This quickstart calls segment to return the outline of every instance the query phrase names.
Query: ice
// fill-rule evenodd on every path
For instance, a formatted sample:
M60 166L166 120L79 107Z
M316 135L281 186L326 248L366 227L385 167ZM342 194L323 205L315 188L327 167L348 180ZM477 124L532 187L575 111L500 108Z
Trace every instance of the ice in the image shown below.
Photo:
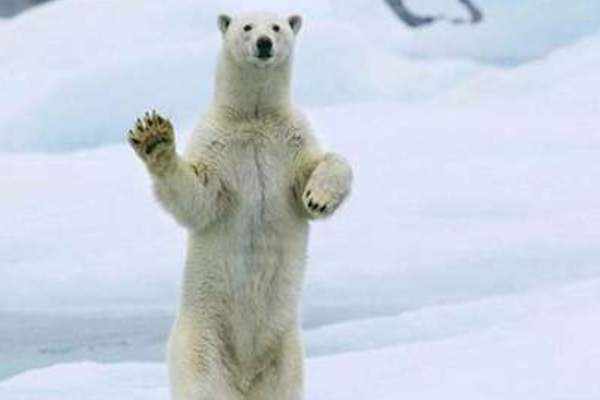
M600 3L594 0L573 2L532 0L502 2L495 0L480 1L488 16L483 24L472 27L444 25L412 32L398 22L382 1L355 0L348 2L315 0L300 4L290 1L228 2L178 0L170 2L167 10L159 0L99 1L82 3L74 0L61 0L3 24L0 31L0 148L11 151L65 151L118 143L134 118L146 109L157 108L187 127L192 125L211 99L213 70L219 42L214 18L220 11L239 12L254 8L286 13L301 12L307 22L301 37L296 73L296 96L301 103L314 106L378 101L427 99L456 88L503 65L518 64L547 55L592 33L600 28ZM461 11L452 0L413 4L417 11L440 10L454 15Z
M161 2L155 0L122 2L114 0L82 4L72 0L63 0L10 22L0 34L0 86L4 88L0 95L0 148L11 151L66 151L119 142L137 115L150 108L156 108L189 128L204 110L212 95L213 71L220 41L215 20L218 12L230 10L243 11L249 8L246 3L205 1L201 2L173 1L166 12ZM303 55L298 57L296 94L302 104L321 105L363 101L369 99L410 99L424 97L453 87L484 68L465 61L444 61L439 67L403 59L385 49L384 43L375 43L359 26L334 18L325 3L313 2L308 6L299 6L292 2L265 2L252 6L285 13L302 12L307 22L300 38ZM105 29L106 20L111 20L111 29Z
M600 396L600 385L596 379L600 366L600 346L597 341L600 318L598 298L600 281L596 280L586 287L576 286L548 294L556 309L538 306L548 301L535 296L523 299L499 298L482 305L480 311L470 310L453 325L472 325L471 320L488 319L492 325L490 329L476 330L458 336L448 335L435 341L420 340L383 349L309 358L306 367L307 383L306 398L314 400L375 398L395 400L400 397L422 400L446 398L505 400L529 400L533 398L549 400L569 399L594 400ZM40 398L47 400L90 399L163 399L168 397L166 371L163 364L113 364L77 363L30 371L0 384L0 398L12 400L30 400ZM451 308L445 316L443 312L428 321L456 319ZM503 317L503 308L521 316L512 320ZM428 311L424 311L421 330L427 330ZM343 339L357 327L348 327L340 331ZM527 307L521 311L509 303L514 300ZM472 319L467 316L475 311ZM492 311L493 318L486 313Z
M398 21L390 14L383 1L377 2L369 0L332 0L333 8L342 19L366 26L368 30L396 51L411 57L427 59L462 58L499 65L514 65L544 57L558 48L575 43L580 39L597 32L600 27L600 3L594 0L582 0L574 2L566 2L559 0L482 0L474 1L484 13L484 22L477 25L453 25L449 23L437 23L433 27L416 30L407 30L397 29ZM455 0L406 0L405 3L413 12L426 15L437 15L442 14L449 18L466 18L465 9Z
M68 156L8 156L0 158L2 229L0 233L0 303L3 311L14 310L65 309L95 304L110 308L118 304L122 305L154 307L173 304L174 292L184 254L184 233L160 211L152 200L145 170L132 156L128 148L119 147ZM159 250L153 257L146 257L150 248ZM101 226L106 225L113 227L107 230ZM137 286L133 291L126 288Z
M600 322L596 306L580 308L573 313L552 315L544 318L531 317L502 328L436 342L421 342L378 351L346 354L338 356L313 359L308 365L308 399L361 399L365 398L396 399L403 397L414 399L432 400L442 398L515 400L538 399L596 399L600 394L600 385L595 377L600 367L598 359L600 349L597 343L597 330L589 327L598 327Z
M398 314L381 317L372 317L331 324L307 331L305 335L305 346L309 355L324 355L363 351L372 349L387 348L400 345L409 346L415 343L446 340L479 332L503 329L516 323L526 323L533 317L553 317L579 311L583 307L591 306L600 299L600 279L594 279L584 283L546 288L519 294L506 294L484 297L480 300L441 303L437 305L415 308Z
M560 288L574 285L583 294L586 283L600 278L600 254L595 241L600 234L599 193L595 178L600 172L595 150L600 139L596 134L597 116L585 109L565 109L552 113L531 103L527 108L505 101L504 106L440 104L365 104L312 109L309 114L324 144L349 156L356 172L354 195L333 221L313 225L303 310L307 354L327 355L458 337L555 309L569 296ZM65 155L4 155L0 160L0 221L0 312L71 313L73 318L52 317L58 324L23 324L6 334L6 315L0 322L4 357L10 364L0 368L3 377L30 366L77 359L118 361L124 358L163 360L165 336L176 305L185 249L185 235L153 201L146 172L131 150L123 145ZM14 343L29 326L38 326L48 339ZM60 322L96 327L94 331L80 330L74 335L60 333ZM128 309L129 320L88 316L104 309L119 314ZM138 335L135 326L150 318L143 335ZM153 312L162 312L163 318L152 319ZM508 298L498 303L494 297Z
M544 284L593 277L600 273L596 240L600 230L600 216L597 206L600 196L594 177L600 174L595 149L600 140L594 131L598 117L575 109L549 115L534 109L469 109L377 104L318 109L310 113L320 137L327 146L348 155L357 175L354 196L334 221L314 225L306 307L326 306L402 310L438 301L456 301L511 291L521 291ZM3 228L0 232L0 308L5 311L68 308L95 308L117 305L172 307L183 262L185 233L153 202L145 169L125 145L70 155L4 155L0 160L0 187L4 188L0 203ZM344 296L353 287L357 287L361 296Z
M551 101L552 106L537 108L544 109L575 109L597 114L600 110L600 106L597 100L597 89L600 85L600 79L594 67L600 60L600 34L595 34L581 40L575 44L558 50L547 58L526 64L518 68L502 71L492 71L476 78L462 86L448 92L441 96L444 101L471 103L480 102L483 98L488 102L502 103L507 100L520 103L524 106L531 103L543 104Z
M135 400L167 399L169 395L166 385L164 368L153 364L138 364L132 363L113 366L90 363L78 363L52 367L46 370L33 371L0 385L0 395L3 399L18 400L49 399L62 400L86 398L91 400L96 399L110 398L116 400L122 397Z

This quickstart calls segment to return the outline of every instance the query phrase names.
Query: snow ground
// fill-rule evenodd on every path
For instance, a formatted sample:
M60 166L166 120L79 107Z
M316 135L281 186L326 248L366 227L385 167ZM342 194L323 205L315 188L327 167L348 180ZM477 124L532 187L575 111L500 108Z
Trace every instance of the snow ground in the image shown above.
M582 285L572 285L558 296L550 296L557 307L553 310L529 310L512 322L487 329L431 342L422 340L377 350L312 358L307 361L307 388L306 399L314 400L357 399L373 398L394 400L401 396L417 400L434 400L447 397L469 400L541 399L548 400L596 400L600 395L600 383L597 378L600 367L600 345L597 339L598 332L587 328L600 325L600 281L596 280ZM46 369L32 371L0 383L0 398L14 400L29 400L38 398L48 400L81 399L164 399L168 396L166 372L163 364L122 364L106 365L91 363L62 364ZM505 299L497 298L487 305L481 304L482 316L489 310L497 316L497 305L504 304L515 310L510 304L514 299L527 306L541 305L535 295L522 298Z
M304 323L308 368L308 399L440 399L599 399L600 324L600 199L598 150L600 146L600 72L600 45L598 1L580 1L566 12L559 2L481 0L493 19L475 35L442 27L419 35L401 30L383 9L363 0L323 2L259 2L264 8L303 12L307 21L299 46L296 89L324 145L349 156L357 175L352 199L331 222L314 224L304 302ZM237 1L176 0L166 10L159 0L97 1L64 0L0 25L0 328L0 380L35 367L67 362L0 381L0 400L135 398L167 398L164 366L141 361L162 361L165 337L176 303L184 253L184 233L152 201L146 172L123 142L132 119L147 108L156 107L174 118L180 141L210 98L212 68L218 44L213 15L220 11L248 7ZM412 5L423 9L448 3L430 0ZM557 16L575 22L559 30ZM360 58L345 51L352 44ZM137 363L97 364L86 361Z
M574 329L597 334L600 327L592 318L568 319L598 305L600 257L596 244L600 231L597 148L600 144L597 116L581 109L549 114L530 104L530 109L505 105L503 109L429 105L367 104L313 109L310 114L324 142L349 156L356 170L356 186L352 200L333 221L314 225L304 303L306 353L315 358L308 369L330 368L336 360L357 369L362 356L391 383L395 366L383 355L409 352L410 357L399 366L398 374L436 351L438 343L460 343L482 360L489 351L493 361L499 350L468 345L469 340L517 325L522 329L509 332L506 346L520 346L513 355L538 361L538 353L521 354L529 342L519 336L533 319L562 319ZM20 366L11 366L10 374L27 367L61 361L88 359L104 361L161 360L170 314L175 305L184 249L184 234L153 203L144 169L123 145L65 155L4 155L0 161L0 187L11 188L0 200L3 225L0 238L0 304L6 312L68 313L75 319L98 310L129 311L131 322L107 318L71 334L44 330L47 340L22 340L27 324L8 333L18 345L4 356L30 355L35 358ZM596 349L595 342L574 350L558 342L559 354L574 369L600 370L580 358ZM552 384L561 370L544 370L536 373L532 366L525 378ZM127 380L137 367L93 367L90 374L126 374ZM14 384L18 379L0 386L12 398L32 396L32 392ZM465 364L456 373L480 369L484 383L493 380L492 370ZM531 335L548 336L546 346L553 346L555 335L531 323ZM53 381L52 370L39 373L40 391ZM152 312L164 316L143 325L140 332L133 329ZM333 381L340 372L334 368L317 386ZM517 388L535 393L534 387L523 381ZM496 387L515 375L497 376ZM455 344L447 344L438 356L443 357ZM352 365L341 355L354 352ZM450 353L460 365L462 353ZM339 393L329 388L330 398L339 398ZM441 374L434 362L429 373ZM157 395L165 390L159 378ZM498 389L498 398L511 393ZM584 385L582 395L594 393ZM433 108L437 118L427 118Z

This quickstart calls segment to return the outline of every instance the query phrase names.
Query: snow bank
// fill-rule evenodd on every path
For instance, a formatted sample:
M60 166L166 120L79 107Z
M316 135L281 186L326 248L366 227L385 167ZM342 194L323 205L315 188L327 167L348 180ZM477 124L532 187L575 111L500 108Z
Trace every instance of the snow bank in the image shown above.
M315 359L309 364L308 381L308 399L356 399L373 398L394 400L400 398L431 400L445 398L505 400L543 399L547 400L572 399L596 399L600 394L600 386L596 378L600 368L600 347L597 340L597 329L589 329L600 326L596 305L567 315L560 314L544 319L531 318L505 328L433 343L429 342L413 344L374 352L358 353Z
M594 0L581 0L573 2L567 2L559 0L478 0L474 2L480 7L484 15L483 23L475 25L463 25L459 26L442 22L426 28L415 30L398 29L398 21L389 11L383 1L359 0L331 0L335 15L355 24L366 26L366 30L388 45L392 50L413 58L435 59L446 58L465 58L482 62L503 65L516 65L546 56L556 49L574 43L588 35L595 33L600 29L600 3ZM415 13L425 15L445 15L448 19L468 17L465 9L456 0L405 0L405 4Z
M434 400L442 398L505 400L528 400L597 399L600 395L600 387L597 377L600 367L600 346L597 338L600 325L599 280L587 287L574 287L562 292L548 292L557 308L540 311L535 307L541 299L530 298L525 301L526 308L520 311L521 318L508 322L497 311L506 299L498 299L487 305L482 305L482 311L492 311L504 324L458 336L435 341L418 341L374 351L343 354L309 359L307 363L307 383L306 398L314 400L375 398L385 400L395 400L402 397L418 400ZM8 400L23 400L42 399L49 400L90 399L163 399L168 397L166 370L162 364L126 364L104 365L89 363L61 365L28 372L0 384L0 398ZM469 324L469 317L458 319L457 324ZM510 298L505 305L515 313L518 309L510 305ZM475 313L475 319L482 317L482 313ZM540 304L547 304L547 298Z
M557 48L571 43L600 28L600 3L594 0L574 2L529 0L525 1L480 1L488 16L484 23L475 27L456 27L442 24L431 29L410 31L398 22L382 1L361 0L343 1L261 1L248 4L239 0L170 1L167 8L161 0L115 0L89 1L63 0L35 10L4 24L0 29L0 149L12 151L65 151L121 142L124 134L138 115L149 108L157 108L189 129L211 99L213 69L220 41L215 25L215 17L220 11L239 12L254 8L284 13L299 12L306 16L306 29L302 32L297 62L295 92L301 103L315 106L375 101L424 99L446 92L480 76L491 68L476 63L482 61L500 65L519 63L545 55ZM442 10L452 15L462 11L451 1L432 0L411 4L416 11Z
M450 91L436 99L441 102L461 103L471 105L482 101L500 106L504 102L509 101L513 103L517 102L523 105L551 103L547 108L561 112L574 108L596 114L600 113L600 104L597 100L597 94L600 87L600 75L595 67L600 61L600 33L588 37L571 46L560 49L547 58L526 64L518 68L499 71L490 71L477 77L463 85Z
M309 355L314 356L346 353L398 346L409 346L415 343L446 340L481 332L503 329L514 324L525 324L533 318L553 318L558 314L563 315L573 312L577 313L583 308L593 307L600 299L600 278L576 284L550 286L524 293L517 293L483 297L462 302L448 303L417 308L394 315L379 317L367 317L344 322L334 323L306 331L304 335L305 348Z
M600 276L600 257L596 244L600 234L599 191L593 177L600 175L595 149L600 139L592 128L597 125L597 115L574 109L553 112L516 107L471 109L383 104L326 108L311 113L317 131L325 144L349 156L357 174L353 198L334 220L314 226L310 253L306 310L314 321L337 315L347 317L383 315L435 304L477 299L487 295L526 291L539 286ZM76 308L99 309L119 306L173 308L183 263L185 234L153 202L146 172L129 148L119 147L61 156L15 155L0 157L0 221L0 310L9 311Z
M60 365L43 370L32 371L0 385L0 396L6 400L31 400L46 399L50 400L89 399L103 399L110 398L116 400L122 397L133 400L169 399L169 394L166 383L166 372L163 367L151 364L122 364L113 366L90 363Z

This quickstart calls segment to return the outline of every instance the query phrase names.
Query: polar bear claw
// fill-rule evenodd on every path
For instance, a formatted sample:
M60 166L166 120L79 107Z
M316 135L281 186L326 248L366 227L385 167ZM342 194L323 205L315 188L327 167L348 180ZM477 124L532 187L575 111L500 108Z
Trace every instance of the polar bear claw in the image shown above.
M158 172L169 164L175 154L175 149L174 132L171 122L154 111L146 112L142 118L138 118L134 127L129 131L128 140L131 145L138 155L146 164L151 169Z

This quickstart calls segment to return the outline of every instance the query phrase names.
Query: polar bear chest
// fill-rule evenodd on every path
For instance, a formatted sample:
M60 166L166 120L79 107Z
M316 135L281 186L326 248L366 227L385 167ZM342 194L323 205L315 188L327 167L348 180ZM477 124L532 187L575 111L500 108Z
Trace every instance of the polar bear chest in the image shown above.
M219 146L211 159L217 161L225 183L233 198L232 207L228 215L221 223L218 230L221 237L226 237L227 248L223 250L226 254L231 282L235 288L248 284L266 274L275 274L291 262L290 257L295 257L298 247L304 248L307 222L299 215L293 189L295 176L294 161L294 150L286 136L281 134L280 127L276 126L269 130L228 130L226 140L221 140Z
M238 198L240 206L240 210L256 216L264 222L269 222L270 218L284 211L289 206L291 191L290 191L293 174L290 159L284 148L276 143L271 142L259 137L255 137L250 140L244 142L238 150L237 162L233 163Z
M254 225L260 225L261 229L270 230L278 230L278 226L293 216L293 193L294 171L292 150L287 142L277 132L261 133L251 131L238 133L233 140L229 141L227 151L228 176L227 180L236 200L234 213L239 222Z

